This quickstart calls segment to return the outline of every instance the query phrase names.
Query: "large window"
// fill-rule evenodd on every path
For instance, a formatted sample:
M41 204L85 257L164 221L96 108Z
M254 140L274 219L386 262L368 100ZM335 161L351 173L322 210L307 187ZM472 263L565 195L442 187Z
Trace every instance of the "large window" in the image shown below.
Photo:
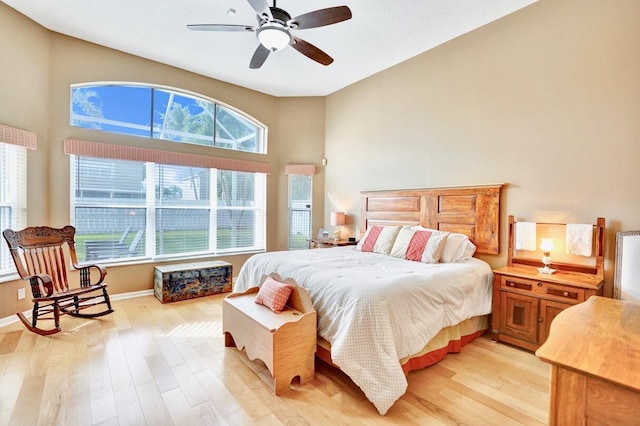
M5 229L9 228L14 229L21 229L26 226L26 195L27 191L26 168L27 148L11 144L3 143L0 140L0 232ZM10 256L6 243L2 240L0 246L0 275L14 273L15 268Z
M265 127L249 117L229 107L200 96L168 89L141 85L123 84L84 84L71 86L71 125L105 131L208 146L255 153L266 153L266 131Z
M72 219L77 229L77 252L80 260L133 260L141 258L173 257L264 250L266 174L261 173L224 170L72 155Z

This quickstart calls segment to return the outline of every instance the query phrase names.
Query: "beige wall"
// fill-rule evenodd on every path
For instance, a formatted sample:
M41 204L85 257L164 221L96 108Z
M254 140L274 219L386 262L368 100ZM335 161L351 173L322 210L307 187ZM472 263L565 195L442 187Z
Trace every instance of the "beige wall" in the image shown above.
M186 149L195 154L210 155L211 149L195 146L176 145L172 143L122 135L112 135L86 129L73 128L69 124L69 84L98 81L140 82L179 88L206 95L243 111L268 126L268 156L215 149L213 155L271 163L272 173L268 178L267 250L287 249L287 180L283 172L286 163L313 163L319 166L324 152L324 98L278 98L243 88L47 31L0 2L0 57L4 58L0 90L0 122L9 125L36 132L38 137L38 149L28 153L28 225L45 224L57 227L69 223L69 158L62 152L65 137L136 146L151 146L166 150ZM110 267L108 279L111 294L151 289L153 284L153 263L133 266ZM17 302L17 287L27 287L23 281L0 282L0 319L30 308L30 301ZM322 222L324 195L324 176L321 171L316 177L314 201L318 209L313 218L317 223ZM222 258L232 263L236 275L248 254Z
M607 293L611 292L615 231L640 229L640 167L640 3L636 0L542 0L524 9L327 97L325 152L329 160L325 183L328 192L325 215L335 206L348 208L353 218L359 217L359 190L507 182L502 205L503 224L510 213L521 220L593 223L598 215L607 219ZM494 265L505 265L506 229L503 225L502 256L485 258Z

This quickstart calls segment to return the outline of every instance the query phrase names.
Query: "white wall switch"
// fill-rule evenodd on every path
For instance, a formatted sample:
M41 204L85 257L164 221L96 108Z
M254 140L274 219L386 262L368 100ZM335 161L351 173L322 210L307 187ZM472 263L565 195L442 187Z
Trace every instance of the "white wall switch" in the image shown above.
M25 297L25 288L19 288L18 291L18 300L24 299Z

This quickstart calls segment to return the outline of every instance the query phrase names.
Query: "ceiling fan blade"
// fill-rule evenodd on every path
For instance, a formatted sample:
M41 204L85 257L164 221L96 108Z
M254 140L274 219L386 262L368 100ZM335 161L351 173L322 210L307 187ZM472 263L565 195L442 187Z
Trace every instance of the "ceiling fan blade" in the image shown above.
M255 31L255 28L252 26L244 25L222 24L192 24L187 26L188 30L201 31Z
M273 18L268 4L266 0L247 0L248 2L256 12L259 17L262 17L263 15L267 15L269 19Z
M313 45L293 35L291 46L299 52L313 60L321 64L326 66L331 64L334 60L330 56L320 49Z
M304 29L320 27L344 21L352 18L351 10L346 6L340 6L338 7L333 7L314 11L295 17L290 20L290 24L298 29Z
M250 69L257 69L261 67L264 63L269 55L271 51L265 47L261 44L259 44L251 59L250 64Z

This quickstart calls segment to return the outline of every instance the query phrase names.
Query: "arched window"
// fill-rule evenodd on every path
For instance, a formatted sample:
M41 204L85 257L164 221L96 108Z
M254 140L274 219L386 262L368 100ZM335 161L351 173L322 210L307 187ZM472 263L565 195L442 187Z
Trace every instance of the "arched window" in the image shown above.
M232 108L200 95L160 87L132 84L100 83L71 85L71 107L70 122L72 126L173 141L242 151L266 154L265 127L254 119Z
M134 147L67 138L64 151L71 156L71 219L77 230L76 241L80 261L132 262L147 259L193 257L265 250L266 214L266 177L271 171L268 163L148 148ZM197 95L163 88L129 84L101 84L91 83L71 86L71 125L98 130L255 153L266 153L265 127L237 110Z

